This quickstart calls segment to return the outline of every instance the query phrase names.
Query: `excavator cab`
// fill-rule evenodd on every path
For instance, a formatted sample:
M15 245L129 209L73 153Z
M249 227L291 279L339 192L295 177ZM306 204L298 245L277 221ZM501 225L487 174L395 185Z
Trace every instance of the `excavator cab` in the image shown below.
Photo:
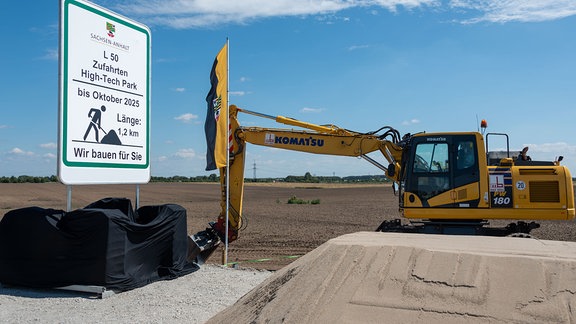
M451 134L426 134L416 135L412 138L404 157L405 164L403 168L404 174L404 191L401 196L401 208L427 208L434 207L443 208L478 207L480 202L480 182L481 170L480 165L485 165L485 157L479 153L479 137L472 133L455 133Z

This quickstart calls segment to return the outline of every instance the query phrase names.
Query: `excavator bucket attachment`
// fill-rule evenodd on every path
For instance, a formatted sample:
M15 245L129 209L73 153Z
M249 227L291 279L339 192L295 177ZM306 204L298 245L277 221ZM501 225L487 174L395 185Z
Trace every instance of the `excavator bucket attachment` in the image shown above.
M188 237L188 262L194 262L199 265L203 265L206 261L216 249L219 245L221 241L219 236L213 228L206 228L206 230L197 233Z

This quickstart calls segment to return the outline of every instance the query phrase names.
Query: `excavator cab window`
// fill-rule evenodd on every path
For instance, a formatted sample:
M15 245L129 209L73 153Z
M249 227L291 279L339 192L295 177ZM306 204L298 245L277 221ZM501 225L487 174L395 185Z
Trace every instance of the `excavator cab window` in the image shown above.
M412 167L413 181L413 185L416 189L417 195L423 200L430 198L449 189L450 187L450 174L449 151L448 143L435 143L421 143L416 145Z
M457 143L457 167L460 171L474 166L476 158L474 152L474 146L472 141L462 141Z
M456 158L456 167L454 171L454 188L479 181L479 171L477 151L474 138L469 136L460 136L455 138L454 145L457 151Z
M416 158L414 159L413 172L425 172L434 173L447 172L449 171L448 148L447 143L424 143L416 146Z

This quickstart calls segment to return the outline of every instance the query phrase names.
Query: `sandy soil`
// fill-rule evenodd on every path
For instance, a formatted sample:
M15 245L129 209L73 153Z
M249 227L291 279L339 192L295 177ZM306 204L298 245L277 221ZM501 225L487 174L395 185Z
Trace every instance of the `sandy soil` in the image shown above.
M426 323L430 324L543 323L573 323L576 316L576 285L574 266L576 259L576 243L522 238L363 232L357 232L332 239L274 274L231 306L209 319L209 324L242 323Z
M330 239L344 234L362 231L373 231L385 219L400 218L397 208L397 197L393 195L390 185L338 185L316 184L247 184L245 188L244 209L245 229L240 232L240 238L229 246L228 262L237 262L239 266L258 269L276 270L292 262ZM187 209L189 234L193 234L204 229L210 221L215 221L219 212L219 184L179 183L151 183L140 186L140 206L173 203L179 204ZM58 183L39 184L0 184L0 216L12 209L33 206L47 208L66 209L66 186ZM73 186L72 191L72 209L81 208L92 202L105 197L128 197L135 203L136 185L100 185L96 186ZM576 241L576 221L541 222L541 228L534 230L533 235L541 239L571 241ZM320 199L320 204L296 205L286 203L293 196L305 200ZM221 251L217 251L208 262L222 264Z

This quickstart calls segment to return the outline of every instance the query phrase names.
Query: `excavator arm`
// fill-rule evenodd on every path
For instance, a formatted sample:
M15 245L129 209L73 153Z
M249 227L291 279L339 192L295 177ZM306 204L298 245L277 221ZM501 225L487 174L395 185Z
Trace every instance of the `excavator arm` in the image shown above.
M326 155L361 157L381 169L388 178L397 183L400 178L403 153L402 141L399 132L392 128L387 126L371 133L359 133L337 127L333 125L317 125L282 116L271 116L239 108L232 104L229 111L230 129L233 139L230 157L229 171L224 168L220 168L221 194L221 211L216 222L210 224L210 228L191 237L189 258L196 258L198 263L202 263L212 252L219 242L227 239L229 243L237 239L238 233L242 226L242 204L243 198L246 143L295 151ZM301 129L291 129L252 127L242 127L237 118L239 112L274 120L278 123L297 127ZM368 156L368 154L376 151L380 152L386 161L384 165ZM228 212L228 227L225 219Z
M378 131L386 130L383 134L379 135L375 132L367 133L359 133L337 127L333 125L316 125L281 116L275 117L257 113L231 106L231 118L235 141L240 148L233 154L244 153L244 143L249 143L257 145L289 150L318 154L357 157L361 157L383 170L392 181L399 181L394 172L388 172L388 168L393 164L393 168L399 168L403 150L399 144L401 135L391 127L384 127ZM242 112L266 118L274 119L278 123L300 127L304 130L254 127L241 127L237 121L237 112ZM366 155L379 150L387 161L386 167Z

